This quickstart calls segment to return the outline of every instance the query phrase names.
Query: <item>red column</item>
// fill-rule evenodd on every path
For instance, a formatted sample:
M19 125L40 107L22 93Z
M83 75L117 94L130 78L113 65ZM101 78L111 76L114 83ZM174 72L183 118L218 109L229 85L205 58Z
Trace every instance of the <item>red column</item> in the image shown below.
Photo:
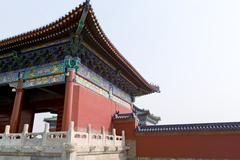
M18 85L16 90L15 101L14 99L14 104L11 116L10 123L10 132L12 133L16 133L18 131L18 127L20 122L21 113L23 98L23 80L19 80Z
M72 113L73 96L74 83L75 75L75 69L72 69L68 71L68 74L66 82L65 93L64 107L63 112L62 127L62 131L67 131L68 129L68 127L71 121Z

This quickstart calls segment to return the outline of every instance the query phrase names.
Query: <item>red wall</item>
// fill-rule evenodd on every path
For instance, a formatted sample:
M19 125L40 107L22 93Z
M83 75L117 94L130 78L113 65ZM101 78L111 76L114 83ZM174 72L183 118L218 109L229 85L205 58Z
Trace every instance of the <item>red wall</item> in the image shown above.
M74 87L73 110L72 118L75 122L76 129L79 129L86 128L87 124L91 124L93 130L100 130L100 129L103 125L107 131L112 129L112 117L115 113L116 111L120 111L120 113L128 113L132 110L121 106L110 100L101 95L99 95L92 91L84 87L79 85L75 85Z
M240 159L240 154L239 150L240 146L240 132L194 132L183 133L178 132L164 133L157 133L145 132L141 133L135 132L136 125L137 123L133 120L118 120L114 122L114 126L117 130L118 134L120 134L121 130L125 130L126 139L135 140L136 142L136 153L137 157L162 158L195 158L218 159Z
M202 133L197 133L193 134L189 133L181 134L182 133L160 134L147 133L141 134L136 134L136 148L137 156L142 157L155 157L178 158L223 158L236 159L240 159L240 154L239 150L240 146L240 133L206 133L200 132Z
M31 110L22 110L21 115L21 117L19 123L20 123L18 129L18 133L21 133L23 130L24 124L28 124L29 126L29 132L32 132L34 117L34 112Z
M135 129L137 125L137 122L134 120L124 120L122 121L115 121L113 122L113 126L116 130L117 135L121 135L123 130L125 131L125 137L128 139L134 140L135 138Z
M167 158L210 158L221 159L225 158L232 159L240 159L240 154L239 150L240 146L240 133L235 132L230 133L222 132L215 133L211 132L185 133L171 133L167 134L161 133L136 133L135 128L137 123L133 120L116 121L112 125L112 116L116 111L120 111L120 113L126 113L131 112L131 110L116 104L116 103L84 87L75 84L74 88L73 111L72 116L72 120L74 120L76 125L76 129L80 129L85 128L88 123L92 125L93 130L100 130L100 127L104 126L106 130L111 130L114 125L120 135L121 130L125 130L127 139L136 140L136 153L138 157L148 157L152 158L156 157Z
M0 116L0 133L3 133L5 130L5 126L8 125L9 125L10 121L10 115L6 113L1 113Z

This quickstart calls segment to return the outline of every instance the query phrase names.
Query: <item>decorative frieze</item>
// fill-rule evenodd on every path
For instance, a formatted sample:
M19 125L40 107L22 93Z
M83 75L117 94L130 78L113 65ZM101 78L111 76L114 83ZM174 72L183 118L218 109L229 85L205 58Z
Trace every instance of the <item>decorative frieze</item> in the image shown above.
M131 97L128 95L130 94L128 94L117 87L115 86L113 86L113 89L112 94L128 102L131 102Z
M4 84L13 82L18 81L18 78L19 72L9 72L5 73L0 73L0 84Z
M107 98L109 98L109 95L107 91L97 86L85 79L79 76L76 76L76 81L79 85L80 84L85 87L103 96Z
M24 85L25 83L24 87L33 87L34 85L49 84L62 81L63 82L65 81L65 77L64 75L65 71L65 67L63 61L58 61L60 62L56 62L40 66L30 67L32 68L27 68L19 70L12 72L1 73L0 76L0 85L3 84L10 84L15 82L19 80L20 78L24 80L25 81ZM45 77L46 78L41 78L41 77Z
M38 78L26 80L24 83L23 88L39 87L42 86L53 85L61 83L64 83L65 81L65 75L63 74L57 74L59 75L54 75Z
M14 72L2 73L0 75L0 84L7 84L5 83L12 84L20 79L20 75L24 82L24 88L29 88L56 84L65 82L65 75L68 68L74 68L79 76L76 77L76 82L106 97L110 97L110 95L113 95L117 98L113 98L118 101L117 102L126 106L126 103L131 104L131 96L126 93L93 71L84 65L80 63L80 59L76 57L67 56L64 60L43 65L18 70Z
M25 81L26 79L30 79L42 77L52 75L61 74L59 73L64 73L65 71L65 67L63 63L63 61L61 61L59 62L51 63L49 64L36 67L30 68L31 69L26 69L24 72L24 77Z
M76 78L76 83L77 83L93 91L98 94L110 99L115 102L129 109L131 109L131 105L130 105L131 103L125 101L113 95L111 95L111 92L109 92L101 88L89 81L85 79L80 76L77 75Z
M82 64L80 64L80 67L78 71L77 69L77 74L81 75L82 76L88 80L92 82L105 90L108 91L110 90L110 83L100 76Z
M131 103L131 99L130 95L129 95L108 81L106 80L102 77L91 70L82 64L80 64L80 66L78 70L77 69L77 74L80 75L89 81L93 83L99 87L118 97L125 101L129 103Z

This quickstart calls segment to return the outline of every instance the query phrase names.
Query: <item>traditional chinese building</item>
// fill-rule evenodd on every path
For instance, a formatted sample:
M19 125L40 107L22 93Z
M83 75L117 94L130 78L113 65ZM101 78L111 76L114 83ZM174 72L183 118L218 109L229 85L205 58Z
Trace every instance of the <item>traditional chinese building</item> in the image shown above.
M25 123L29 124L32 129L34 113L49 112L57 114L57 131L68 129L69 122L74 120L76 129L80 129L90 123L94 129L99 129L102 125L109 131L112 127L111 119L113 114L117 112L122 113L131 113L135 97L157 92L159 92L158 87L149 84L118 51L108 39L102 30L89 4L86 3L81 5L62 18L48 25L32 31L0 41L0 106L0 131L2 131L5 125L10 124L12 133L21 131Z
M138 108L133 104L136 97L159 92L159 87L148 83L124 57L118 51L103 32L88 1L81 5L70 12L65 16L54 22L35 30L0 41L0 134L0 160L12 158L13 160L22 159L47 159L58 160L69 159L73 160L82 159L141 159L145 160L154 159L240 159L240 123L217 123L170 125L156 125L160 118L143 109ZM46 124L44 132L31 134L35 113L50 112L58 115L44 120L51 124Z

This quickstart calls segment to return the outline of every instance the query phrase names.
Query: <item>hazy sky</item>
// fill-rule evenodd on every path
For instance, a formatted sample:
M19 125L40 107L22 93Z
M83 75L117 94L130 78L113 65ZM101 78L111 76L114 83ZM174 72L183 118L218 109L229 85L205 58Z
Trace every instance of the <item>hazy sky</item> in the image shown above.
M129 0L91 0L92 6L103 30L116 47L129 61L148 81L159 85L162 92L159 94L154 94L137 98L136 103L139 107L150 109L152 113L161 116L162 120L159 124L174 123L219 122L226 121L240 121L240 100L239 96L240 88L240 10L240 1L236 0ZM78 0L8 0L1 2L0 9L0 39L6 38L47 24L57 19L62 16L82 2Z

